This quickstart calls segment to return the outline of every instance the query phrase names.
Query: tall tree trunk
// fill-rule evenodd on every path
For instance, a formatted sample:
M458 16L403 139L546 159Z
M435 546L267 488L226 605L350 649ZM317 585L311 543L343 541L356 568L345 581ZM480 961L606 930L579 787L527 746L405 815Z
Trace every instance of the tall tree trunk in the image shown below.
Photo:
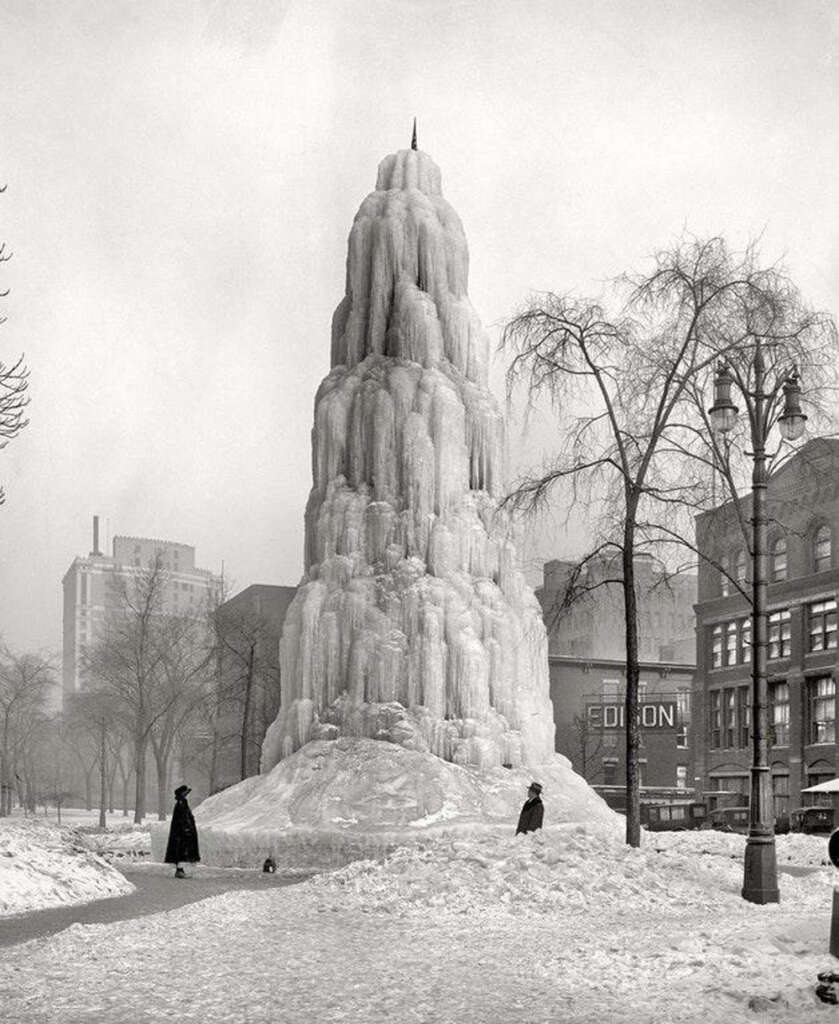
M638 771L639 730L638 697L639 670L637 604L634 577L634 536L637 499L634 495L627 499L627 517L624 527L622 558L624 603L625 607L626 679L625 713L626 725L626 844L633 847L640 847L640 789Z
M7 711L4 717L3 738L3 748L0 754L0 817L6 817L11 810L7 808L7 797L9 773L8 747L9 745L9 715Z
M106 744L106 726L104 718L100 721L99 750L100 776L100 798L99 827L104 830L106 826L107 779Z
M162 743L153 747L155 760L157 779L157 812L159 821L165 821L167 816L167 809L169 805L168 792L169 788L168 781L171 744Z
M95 766L95 761L90 767L85 770L85 809L88 811L92 810L93 802L93 770Z
M134 820L136 824L142 823L145 816L146 800L146 765L147 737L143 734L135 737L134 744L135 798Z

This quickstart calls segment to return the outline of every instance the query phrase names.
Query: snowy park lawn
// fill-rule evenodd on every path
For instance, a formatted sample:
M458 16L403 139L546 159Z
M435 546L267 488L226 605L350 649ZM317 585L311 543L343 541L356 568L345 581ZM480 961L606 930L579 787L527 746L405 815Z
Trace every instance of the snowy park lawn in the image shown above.
M0 818L0 917L51 907L75 904L130 893L135 888L125 877L91 849L84 835L77 829L67 825L60 825L38 818Z
M516 837L496 831L430 841L399 850L384 862L357 862L290 888L229 893L162 914L107 925L75 926L53 937L0 951L0 1019L23 1022L165 1021L194 1022L369 1022L447 1024L661 1024L767 1022L802 1024L839 1019L839 1010L815 1000L816 973L839 965L827 953L834 868L826 866L826 839L799 835L777 837L781 904L758 908L740 898L744 837L711 832L645 834L641 850L626 848L611 828L590 823L557 825L534 835ZM784 867L812 869L791 875ZM56 860L69 855L55 848Z

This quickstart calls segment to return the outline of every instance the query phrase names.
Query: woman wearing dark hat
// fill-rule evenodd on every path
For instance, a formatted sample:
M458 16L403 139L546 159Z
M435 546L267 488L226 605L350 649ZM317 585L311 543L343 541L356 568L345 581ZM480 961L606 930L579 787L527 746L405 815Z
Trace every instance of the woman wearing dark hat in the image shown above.
M197 832L194 818L186 798L191 789L187 786L182 784L174 791L175 803L171 818L170 829L164 863L172 863L176 865L175 878L186 878L182 863L194 863L200 861Z
M540 795L543 787L537 782L531 782L528 791L528 797L522 808L519 819L516 834L529 832L541 829L543 821L543 806Z

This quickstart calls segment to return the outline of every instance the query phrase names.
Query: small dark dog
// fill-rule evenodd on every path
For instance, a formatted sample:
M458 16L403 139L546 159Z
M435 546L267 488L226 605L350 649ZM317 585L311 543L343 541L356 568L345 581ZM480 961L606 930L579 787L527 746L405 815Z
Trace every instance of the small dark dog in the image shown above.
M276 873L276 863L273 858L269 856L264 862L262 869L263 873Z

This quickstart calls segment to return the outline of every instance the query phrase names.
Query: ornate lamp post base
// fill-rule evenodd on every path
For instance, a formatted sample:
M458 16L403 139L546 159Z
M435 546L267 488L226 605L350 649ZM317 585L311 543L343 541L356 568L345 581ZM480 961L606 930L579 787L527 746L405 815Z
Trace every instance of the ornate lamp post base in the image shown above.
M758 904L779 903L779 896L774 833L754 830L750 833L747 840L744 864L744 882L742 890L742 898Z

